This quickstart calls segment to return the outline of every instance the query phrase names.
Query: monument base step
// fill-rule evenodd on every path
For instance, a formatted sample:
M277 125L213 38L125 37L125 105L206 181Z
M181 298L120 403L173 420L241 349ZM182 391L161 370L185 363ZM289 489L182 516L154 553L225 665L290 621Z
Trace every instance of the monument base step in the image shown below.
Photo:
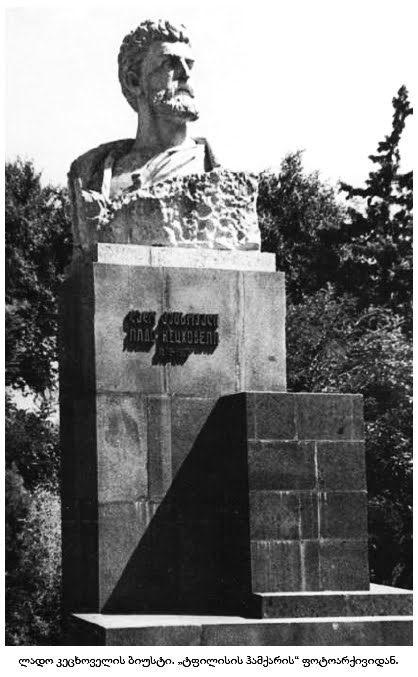
M412 591L380 585L370 584L370 590L364 591L337 592L333 591L318 592L268 593L259 593L254 596L254 615L258 618L284 618L323 617L336 616L340 617L383 616L412 616L413 610L413 602Z
M71 614L69 636L71 645L150 646L334 646L412 646L412 593L405 590L372 585L370 591L355 592L290 593L260 594L255 596L259 612L265 615L261 618L247 618L235 616L106 614L91 613Z
M271 619L251 620L235 617L155 616L81 614L73 616L73 629L71 642L73 646L85 645L92 646L106 645L113 646L189 646L193 645L210 646L407 646L412 645L412 618L404 616L376 617L348 617L289 619Z

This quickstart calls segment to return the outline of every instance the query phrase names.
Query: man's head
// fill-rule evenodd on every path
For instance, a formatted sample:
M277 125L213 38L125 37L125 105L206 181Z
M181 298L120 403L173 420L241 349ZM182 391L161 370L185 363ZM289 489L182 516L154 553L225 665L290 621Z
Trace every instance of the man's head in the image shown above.
M138 112L140 101L145 101L155 112L172 117L190 120L197 120L198 114L194 102L194 94L190 81L190 73L193 66L193 58L189 39L183 24L176 27L166 21L153 22L145 21L134 31L124 38L119 55L119 78L124 96L135 111Z

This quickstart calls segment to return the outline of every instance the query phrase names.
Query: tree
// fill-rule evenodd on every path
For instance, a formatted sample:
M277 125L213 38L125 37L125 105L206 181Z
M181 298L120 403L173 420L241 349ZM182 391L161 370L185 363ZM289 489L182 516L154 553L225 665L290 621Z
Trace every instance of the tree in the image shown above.
M364 211L352 204L348 209L340 204L334 190L320 181L318 173L304 174L302 166L302 154L298 152L285 158L278 176L268 172L261 175L258 208L263 241L262 249L276 252L277 267L286 273L287 303L287 355L288 387L289 391L361 393L364 397L366 454L369 500L369 549L372 580L390 585L412 586L411 547L412 493L411 470L412 442L412 349L408 331L411 291L411 174L400 175L398 145L408 107L404 95L396 105L394 126L397 130L384 146L379 145L379 153L389 156L380 163L398 167L396 181L389 182L392 203L389 210L378 209L383 201L353 189L352 198L367 200ZM372 249L379 254L379 266L390 264L386 282L380 280L375 260L367 258ZM376 193L380 180L378 176L364 190ZM390 217L390 225L384 230L382 214Z
M50 419L50 411L46 390L56 387L57 294L71 251L70 223L67 214L68 201L65 189L49 186L43 187L31 161L18 160L6 164L6 386L37 394L37 409L33 411L18 408L10 396L6 396L6 587L6 640L8 644L57 644L60 630L60 517L58 490L59 462L58 428Z
M405 331L410 332L412 325L412 172L401 173L399 144L408 116L414 112L409 102L407 88L402 85L393 101L393 114L392 131L378 144L377 153L369 156L376 168L370 172L365 188L357 188L341 182L341 190L347 193L346 199L360 198L365 207L351 206L348 211L349 218L346 224L346 236L341 251L341 268L338 282L340 290L354 289L363 307L373 304L387 307L402 317Z
M41 393L54 385L56 373L57 293L66 266L69 262L71 247L70 222L67 213L68 200L66 190L51 186L41 187L40 175L35 170L32 162L18 160L6 163L5 223L6 227L6 385L16 388L29 388L36 393Z
M10 397L6 397L5 438L5 446L6 468L14 466L22 478L26 489L33 490L40 485L54 492L58 492L59 488L60 459L59 434L58 426L50 418L49 404L41 399L37 411L32 411L18 408L13 402Z
M339 260L338 248L344 216L344 210L338 202L333 188L320 180L318 172L304 173L302 163L302 151L287 155L284 159L278 176L271 172L263 172L260 176L258 201L257 206L262 237L262 250L276 253L277 268L286 273L286 287L289 300L298 303L305 294L314 293L336 277Z
M40 485L32 492L25 489L23 480L14 464L6 472L6 645L42 645L61 644L60 615L61 537L59 496Z
M412 343L402 330L402 320L391 311L382 307L369 308L359 313L355 298L348 295L340 296L330 287L304 299L302 303L288 306L287 325L288 385L289 391L360 393L364 398L367 480L369 504L369 549L372 580L389 585L412 586Z

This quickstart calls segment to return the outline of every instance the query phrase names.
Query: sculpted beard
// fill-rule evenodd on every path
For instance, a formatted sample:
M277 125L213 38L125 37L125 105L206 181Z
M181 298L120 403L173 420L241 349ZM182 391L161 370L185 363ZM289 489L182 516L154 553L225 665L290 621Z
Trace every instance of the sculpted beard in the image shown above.
M181 91L177 93L173 93L165 90L153 94L150 99L154 109L163 114L175 115L177 117L190 121L198 120L199 114L191 94L186 91Z

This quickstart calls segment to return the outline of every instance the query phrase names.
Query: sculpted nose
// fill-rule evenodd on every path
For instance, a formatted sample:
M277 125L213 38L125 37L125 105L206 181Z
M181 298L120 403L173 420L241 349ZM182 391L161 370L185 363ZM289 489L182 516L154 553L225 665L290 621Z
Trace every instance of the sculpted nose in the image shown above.
M190 72L191 70L188 65L185 59L180 59L179 62L179 79L189 80L190 76Z

